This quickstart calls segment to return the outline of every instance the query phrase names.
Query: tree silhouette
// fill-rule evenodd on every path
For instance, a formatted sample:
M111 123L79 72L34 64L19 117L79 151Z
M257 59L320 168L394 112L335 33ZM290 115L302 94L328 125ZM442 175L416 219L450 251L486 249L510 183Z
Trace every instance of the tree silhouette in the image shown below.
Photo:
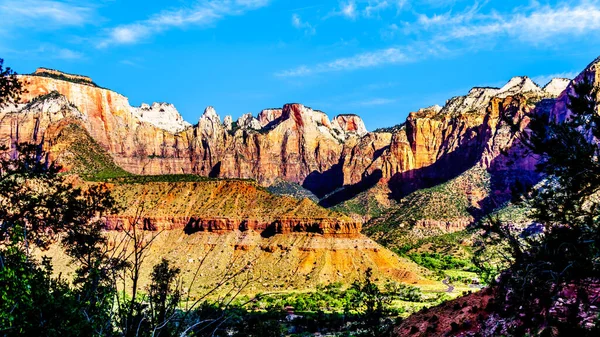
M529 235L515 231L511 224L502 223L497 219L492 219L483 227L498 238L497 242L504 242L512 256L512 265L499 279L497 301L504 304L503 310L507 316L520 317L521 324L514 333L519 335L544 327L548 331L557 331L565 335L592 335L596 333L582 327L580 316L592 305L587 294L590 282L597 282L600 274L600 232L599 228L600 154L600 118L598 114L597 97L598 91L586 75L580 83L574 83L566 116L557 116L547 112L531 116L530 131L522 134L521 140L541 161L537 169L544 175L544 180L518 200L531 209L531 217L534 222L543 225L543 232ZM568 313L565 318L549 314L557 299L569 288L573 293Z

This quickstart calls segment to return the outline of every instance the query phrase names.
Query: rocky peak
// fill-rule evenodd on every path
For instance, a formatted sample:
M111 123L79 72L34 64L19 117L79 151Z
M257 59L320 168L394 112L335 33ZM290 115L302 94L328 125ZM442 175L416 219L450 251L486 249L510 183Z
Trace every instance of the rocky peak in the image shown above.
M295 103L285 104L282 110L281 120L293 119L298 127L304 127L315 123L320 126L332 127L327 117L323 112L314 110L301 104Z
M537 93L543 90L527 76L514 77L504 86L499 90L499 97L504 97L512 95L533 92Z
M266 126L270 123L281 117L282 115L283 110L281 109L266 109L261 111L258 115L257 119L258 119L262 127Z
M442 110L444 108L438 105L434 105L429 107L419 109L416 114L419 115L434 115L439 114Z
M431 106L427 108L424 109L431 111L432 111L436 113L438 113L444 108L441 106L436 104L436 105Z
M165 103L156 103L156 102L151 105L144 103L139 107L132 107L131 110L132 114L142 121L149 123L157 127L172 133L178 133L191 126L191 125L183 119L173 104Z
M29 104L17 106L15 111L18 111L35 114L42 113L46 114L49 118L51 122L64 118L69 118L67 117L82 119L86 117L81 113L75 105L68 101L68 99L63 95L55 91L48 94L41 96L37 99L30 102Z
M571 81L570 81L565 89L558 96L555 103L552 108L552 114L558 121L563 120L569 116L571 112L568 106L570 101L569 95L575 95L574 86L575 84L580 83L587 79L596 86L600 85L600 73L599 69L600 65L600 56L591 63L579 74ZM596 98L600 101L600 92Z
M214 122L218 122L220 125L221 121L220 117L216 112L216 111L213 106L210 106L206 107L200 119L201 120L205 119L210 120Z
M544 86L543 90L547 93L553 97L558 97L567 87L571 81L570 79L564 78L553 78L549 83Z
M260 123L258 119L254 118L252 114L248 113L243 115L238 118L237 123L238 127L242 129L249 129L258 130L262 129L261 123Z
M525 76L521 77L514 77L506 84L502 88L486 87L473 87L466 96L461 96L455 97L447 101L441 113L450 115L451 116L462 113L467 112L484 111L493 97L505 98L512 95L530 93L536 94L540 96L550 96L551 94L543 90L528 77Z
M475 111L486 107L492 98L498 94L499 90L500 89L488 87L476 87L471 89L467 95L455 97L447 101L446 105L440 111L446 114L454 115L455 114L467 111Z
M225 129L229 131L232 130L233 126L233 121L232 116L228 115L224 117L223 124L225 128Z
M332 121L332 127L340 129L343 133L352 133L362 137L368 133L365 126L363 121L358 115L350 114L342 114L344 115L339 115L335 117Z
M218 130L223 128L220 117L212 106L208 106L199 120L198 127L202 133L206 136L211 138L215 137L219 134Z

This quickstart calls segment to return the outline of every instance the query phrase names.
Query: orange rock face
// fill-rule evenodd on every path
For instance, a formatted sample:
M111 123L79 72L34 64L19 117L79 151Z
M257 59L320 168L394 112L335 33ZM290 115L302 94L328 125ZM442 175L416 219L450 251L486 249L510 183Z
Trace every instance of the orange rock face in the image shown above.
M153 123L152 118L160 118L161 111L179 118L172 105L148 105L138 108L130 106L127 98L107 89L40 76L21 76L27 84L28 93L20 107L0 112L0 143L10 145L25 141L41 143L50 127L62 120L76 120L112 155L117 165L135 174L167 174L188 173L214 177L254 179L266 187L279 179L299 183L321 197L345 186L367 187L377 183L387 185L397 198L417 188L432 186L455 176L476 164L489 170L532 170L536 163L530 160L517 161L499 158L500 152L511 147L516 138L505 121L506 117L515 121L527 114L533 107L527 100L544 98L546 93L526 78L514 78L504 89L474 88L468 95L451 99L444 108L436 106L411 113L403 126L388 132L368 133L357 115L340 115L330 121L325 113L297 104L287 104L281 109L262 110L255 120L248 116L246 125L234 125L229 117L225 126L213 108L207 108L196 125L183 124L169 125L169 120ZM58 97L35 99L54 91L59 93ZM564 99L564 94L557 99L558 107ZM526 120L520 128L526 128Z
M132 216L117 215L105 217L107 229L114 230L130 229L134 224L141 229L150 231L171 230L183 230L187 233L204 232L210 232L220 234L224 234L235 231L254 231L260 233L264 238L279 234L304 233L320 234L324 237L358 238L362 227L360 222L327 218L284 218L269 222L258 219L187 217L172 216L162 217L146 216L137 218Z
M170 183L164 182L137 184L113 184L107 185L113 196L121 207L118 214L106 217L106 222L109 229L128 229L135 225L138 228L150 231L180 229L187 233L208 232L223 234L235 231L260 233L264 238L279 234L304 233L319 234L326 237L338 237L351 238L359 236L362 226L362 222L354 220L344 215L322 208L309 199L300 200L290 197L271 194L251 181L237 181L215 180L195 183L187 182Z

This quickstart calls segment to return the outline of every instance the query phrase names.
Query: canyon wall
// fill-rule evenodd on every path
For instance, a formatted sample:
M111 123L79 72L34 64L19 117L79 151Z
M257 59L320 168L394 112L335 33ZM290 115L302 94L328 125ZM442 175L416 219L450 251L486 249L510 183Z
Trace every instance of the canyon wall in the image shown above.
M194 126L184 121L172 105L164 103L132 107L125 96L100 87L41 76L21 76L28 90L21 105L0 111L0 143L10 146L23 141L42 142L51 126L64 119L77 120L102 147L108 151L117 165L132 173L148 175L187 173L213 177L254 179L265 187L280 179L301 184L321 198L344 187L355 193L377 184L386 184L394 198L401 198L416 189L433 186L457 176L475 164L491 171L534 171L534 160L518 158L523 150L513 144L519 135L506 121L518 122L520 131L527 127L527 116L540 101L551 101L550 106L556 109L564 109L565 93L560 94L570 83L565 79L555 79L542 89L528 77L514 77L503 88L473 88L467 95L451 98L443 107L435 106L410 113L405 123L396 127L368 133L362 121L357 115L341 115L330 120L325 113L299 104L288 104L279 109L264 109L255 117L250 114L244 115L234 122L229 115L223 120L212 107L206 108ZM513 158L500 158L505 149L513 151ZM586 71L594 70L598 62L594 62Z

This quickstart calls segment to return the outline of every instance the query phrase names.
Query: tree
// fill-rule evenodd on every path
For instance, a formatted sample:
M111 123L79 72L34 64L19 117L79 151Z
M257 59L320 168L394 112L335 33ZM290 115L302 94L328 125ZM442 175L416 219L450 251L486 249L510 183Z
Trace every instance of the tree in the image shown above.
M106 184L82 184L77 186L49 157L40 144L11 144L11 148L0 147L0 336L89 336L196 335L213 335L224 330L227 322L236 316L229 311L233 301L253 279L251 275L252 263L237 269L235 259L215 286L195 301L191 301L189 293L206 258L202 260L187 291L186 307L183 313L178 308L182 299L181 284L177 278L180 271L165 260L153 268L152 283L144 295L139 285L141 269L151 243L158 234L153 233L149 239L145 227L139 226L139 216L130 227L123 230L112 244L105 230L104 216L114 213L117 208ZM40 263L32 252L33 248L44 250L59 243L67 255L72 258L76 269L71 283L61 276L55 277L50 259L44 258ZM21 94L25 92L15 73L9 69L3 70L0 58L0 109L19 100ZM230 287L212 306L219 314L209 318L197 307L208 303L208 298L223 287Z
M4 61L1 57L0 60L0 109L5 107L10 104L18 102L22 94L26 93L21 82L17 77L17 74L9 67L5 68L3 67Z
M573 86L573 93L570 97L569 112L566 116L555 116L547 112L531 116L530 131L522 134L521 140L541 162L537 169L544 175L544 180L529 192L522 196L522 202L530 207L532 219L543 226L543 231L532 235L516 234L511 226L494 219L485 226L487 230L506 242L512 257L512 264L509 270L502 274L499 281L498 302L505 304L506 313L521 318L522 325L516 333L521 333L544 326L557 330L562 334L590 334L580 324L579 314L589 309L590 304L587 294L588 282L596 282L600 273L600 238L598 194L600 190L600 148L597 143L600 138L600 120L597 103L598 91L591 82L589 74L585 74L582 81ZM573 303L569 305L569 313L559 319L548 313L561 293L569 289L574 292Z
M163 258L160 263L154 266L151 276L152 281L148 289L148 300L150 308L150 321L151 329L157 332L152 334L157 337L163 329L167 331L166 336L172 331L173 319L182 297L181 284L177 278L180 273L180 269L170 265L169 261Z
M88 335L101 334L108 335L111 330L109 315L109 305L114 289L102 274L116 266L101 263L98 254L104 242L99 232L99 224L93 220L111 209L112 200L107 193L100 188L92 188L84 191L71 185L60 173L60 167L48 161L43 151L37 145L21 144L16 146L14 152L4 152L0 162L0 235L6 245L0 248L0 291L3 300L0 305L0 329L5 330L5 335L38 335L55 336L86 335L83 331L89 331ZM78 287L72 289L64 279L54 278L50 261L45 259L40 265L33 257L31 250L33 246L43 250L58 239L58 234L62 234L67 254L80 262L75 283Z
M391 302L391 298L380 290L377 284L373 282L372 276L373 273L371 268L368 268L365 273L365 278L363 282L355 281L352 285L351 289L355 295L351 303L352 310L358 312L360 321L361 335L366 336L385 336L391 334L391 325L383 321L386 318L389 311L389 306Z

